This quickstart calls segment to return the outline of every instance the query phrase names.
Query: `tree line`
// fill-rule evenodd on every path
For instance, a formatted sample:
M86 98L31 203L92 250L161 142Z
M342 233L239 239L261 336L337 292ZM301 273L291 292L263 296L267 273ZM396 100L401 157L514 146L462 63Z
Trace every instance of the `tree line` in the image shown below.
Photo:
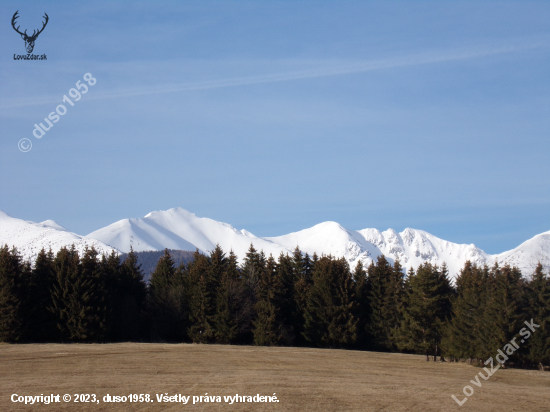
M303 254L297 247L292 255L266 256L251 245L241 266L233 252L226 253L218 246L207 255L197 252L189 262L176 266L168 250L159 259L148 284L143 281L143 272L133 251L121 259L114 253L100 257L95 249L86 249L81 257L75 248L63 248L56 254L42 250L32 266L23 260L16 249L0 248L0 342L110 342L131 341L306 346L415 353L423 354L429 359L482 361L492 356L519 333L525 321L533 320L539 327L510 357L509 364L544 367L550 363L550 280L540 264L528 280L517 268L508 266L479 267L468 261L452 285L445 263L440 267L427 263L405 272L398 260L393 265L382 255L365 269L360 261L352 271L344 258Z

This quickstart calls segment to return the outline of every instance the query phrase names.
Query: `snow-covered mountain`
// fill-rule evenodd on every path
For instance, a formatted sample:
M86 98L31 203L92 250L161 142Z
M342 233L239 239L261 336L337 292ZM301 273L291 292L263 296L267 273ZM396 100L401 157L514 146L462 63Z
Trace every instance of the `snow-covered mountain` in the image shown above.
M383 254L392 262L398 259L406 269L411 267L416 268L422 263L429 262L440 265L445 261L452 276L459 271L467 260L481 264L487 263L490 257L484 252L473 245L461 245L445 241L423 231L408 228L399 233L391 229L381 232L376 229L366 229L355 231L346 229L334 222L325 222L308 229L282 236L268 239L287 248L293 248L299 245L301 250L310 254L314 252L329 254L339 257L343 255L353 268L360 259L364 265L368 265L379 256Z
M86 246L93 247L102 254L108 254L115 249L98 240L85 238L74 233L70 232L52 220L37 223L14 218L0 210L0 246L7 244L10 248L15 246L22 255L24 259L33 262L40 251L43 247L47 252L50 248L55 253L64 246L68 246L74 244L76 249L81 253L85 250Z
M125 253L129 252L131 247L137 252L141 251L171 249L189 250L193 251L197 249L205 253L213 250L218 243L226 253L232 250L240 258L244 257L251 243L259 250L263 250L266 255L272 254L277 257L281 252L285 253L289 251L269 240L257 237L243 229L239 231L230 225L207 218L201 218L181 208L174 208L166 211L157 211L149 213L143 218L124 219L89 234L85 237L91 239L97 239L116 248Z
M199 250L205 253L210 252L218 242L224 251L233 250L242 261L251 243L258 250L263 250L266 255L272 254L275 258L281 253L291 253L298 245L303 252L345 257L353 268L360 259L367 266L382 253L392 262L398 259L406 269L411 267L415 268L422 263L427 262L440 265L445 261L452 277L456 276L467 260L480 264L508 263L518 266L526 275L531 273L539 260L550 270L550 232L543 233L527 241L514 250L495 255L488 254L474 245L458 244L443 240L423 231L408 228L399 234L391 228L382 232L376 229L365 229L357 231L347 229L335 222L325 222L304 230L277 237L258 237L245 230L237 230L230 225L205 218L201 218L181 208L168 209L170 210L152 212L143 218L125 219L91 233L85 237L99 240L124 252L128 252L131 246L137 251L170 249Z
M467 260L480 264L508 263L517 266L527 275L531 274L539 261L550 270L550 231L536 236L512 250L496 255L489 255L474 245L458 244L443 240L423 231L408 228L399 233L391 229L380 231L376 229L349 230L334 222L325 222L304 230L277 237L258 237L245 230L238 230L228 224L197 216L181 208L176 208L165 211L154 211L142 218L124 219L82 237L66 230L53 221L34 223L12 218L0 211L0 243L16 246L26 258L33 258L42 247L58 250L61 246L75 243L78 250L83 250L86 245L95 247L101 252L109 252L114 249L123 252L129 252L131 246L136 251L173 249L210 252L218 243L226 253L233 249L241 263L251 243L258 250L263 250L268 257L271 253L275 258L281 253L291 253L298 245L303 252L344 257L353 268L360 259L367 266L382 253L392 262L398 259L405 268L416 267L422 263L427 262L440 265L445 261L452 277L456 276Z
M509 251L493 256L493 262L495 261L499 263L499 265L508 264L519 267L525 275L533 273L539 262L542 263L547 273L550 268L550 231L547 231L532 238L524 242L517 247Z

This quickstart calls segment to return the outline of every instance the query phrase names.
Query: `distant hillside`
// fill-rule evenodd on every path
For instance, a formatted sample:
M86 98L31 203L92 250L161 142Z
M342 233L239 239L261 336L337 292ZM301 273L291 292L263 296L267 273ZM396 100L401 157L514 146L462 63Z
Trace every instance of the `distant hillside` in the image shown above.
M138 263L141 264L141 268L144 273L144 280L148 283L151 276L156 266L159 259L164 253L164 251L145 251L141 252L135 252L138 257ZM181 263L185 264L193 259L194 252L190 251L179 250L175 250L169 249L169 253L170 253L175 263L175 266L178 267ZM125 253L121 255L121 262L129 255Z

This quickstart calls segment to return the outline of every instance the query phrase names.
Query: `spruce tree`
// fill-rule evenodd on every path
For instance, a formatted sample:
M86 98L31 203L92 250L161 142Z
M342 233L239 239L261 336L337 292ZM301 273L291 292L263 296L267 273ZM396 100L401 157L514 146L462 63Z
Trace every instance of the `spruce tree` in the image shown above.
M214 318L215 332L215 338L217 343L228 344L233 342L237 335L239 323L238 316L242 299L240 280L240 275L237 261L237 257L231 249L227 259L225 271L223 272L216 297L216 313Z
M445 337L442 343L446 354L458 359L463 358L471 359L476 358L479 350L477 344L479 337L483 332L481 326L480 319L484 312L483 301L480 296L484 286L484 280L483 271L474 264L467 260L464 267L460 272L456 279L456 288L457 294L452 303L452 319L447 325L445 332Z
M175 268L173 259L166 248L164 254L159 260L151 277L148 290L148 309L150 328L153 340L167 341L172 342L181 342L185 337L185 333L187 325L185 317L185 300L183 282L183 275ZM195 256L202 256L197 250Z
M356 293L356 317L358 322L357 327L357 337L358 347L364 349L368 347L368 331L369 309L370 307L369 302L367 280L367 273L360 259L358 260L354 272L353 278L355 283Z
M254 338L254 344L260 346L271 346L278 345L282 339L281 330L282 324L279 313L280 309L281 293L282 283L280 277L278 276L276 264L274 259L271 255L267 261L265 270L263 270L260 279L258 289L257 301L255 305L256 318L254 322L254 328L253 332Z
M51 293L52 305L50 309L53 314L56 324L59 339L64 342L71 340L71 331L68 323L70 317L77 316L79 311L74 306L72 296L74 294L73 287L73 281L79 277L80 271L78 254L74 249L74 247L70 250L64 247L58 251L54 260L54 266L55 276L52 285Z
M205 256L197 256L189 267L189 276L194 280L194 285L190 287L191 295L189 298L190 306L190 319L191 325L189 331L189 335L194 342L199 343L206 343L215 341L216 332L217 296L219 292L220 284L227 269L227 258L218 244L207 259Z
M303 329L303 311L307 301L307 295L310 285L305 273L305 268L301 253L297 247L293 256L281 253L278 258L276 269L277 273L279 289L278 310L279 310L278 317L280 320L280 343L287 345L303 345L304 339L299 335Z
M52 290L55 277L54 259L54 255L51 249L47 253L43 248L37 256L28 287L28 320L26 323L26 340L33 342L52 342L57 340L58 336L55 318L51 310L52 304Z
M258 253L251 243L242 266L240 288L240 299L241 301L239 313L238 342L248 344L253 342L253 323L256 318L255 306L257 301L257 297L260 279L265 268L266 262L263 252Z
M390 326L387 322L388 314L388 308L386 308L388 301L388 289L393 273L393 268L383 254L377 258L376 265L374 262L369 265L367 285L368 291L369 310L368 333L370 342L368 346L372 349L381 350L386 350L390 348L390 341L389 330Z
M130 252L122 263L118 265L119 260L118 256L111 255L108 260L112 260L112 263L107 266L119 274L116 278L117 281L112 295L114 298L110 305L112 309L112 322L113 327L111 331L112 339L116 341L139 341L144 335L144 316L145 302L147 291L145 282L143 280L143 273L136 254L132 248Z
M97 258L97 252L94 248L86 250L81 262L73 244L71 249L63 248L58 252L54 260L55 276L52 286L52 310L62 340L74 342L95 342L104 340L106 333L106 315L105 298L106 292L104 283L101 277L100 268Z
M487 287L488 299L482 321L483 334L481 339L480 358L486 359L496 354L497 350L501 348L513 338L518 332L526 316L523 312L524 304L524 289L521 273L517 268L513 268L508 265L501 267L495 264L488 279Z
M320 258L313 271L313 281L305 313L304 337L312 344L319 346L338 347L345 347L355 343L357 336L357 320L354 315L355 311L355 286L347 262L344 258L336 260L329 256Z
M21 282L23 267L21 257L15 248L10 251L7 245L0 249L0 342L18 342L24 337L24 320L22 317L22 287Z
M398 333L401 323L403 317L405 293L404 284L404 272L399 260L396 260L393 265L388 278L386 279L385 292L383 300L383 311L382 311L384 322L383 335L386 340L386 347L393 351L397 350L398 338ZM445 269L441 282L445 282L447 274ZM446 312L450 310L449 304L445 309ZM446 285L450 285L447 281Z
M429 354L433 355L435 361L439 353L439 349L444 322L449 319L448 303L452 296L451 292L450 283L445 273L439 271L438 267L428 263L419 266L414 276L409 276L408 282L409 292L407 296L403 319L397 335L397 342L400 349L423 353L427 356L425 360L429 360Z
M544 272L541 263L539 262L531 280L528 286L528 294L529 312L530 316L528 320L533 319L533 322L539 325L535 332L531 335L528 341L528 359L542 370L544 370L544 365L550 365L550 280Z
M81 260L80 282L85 286L81 292L81 301L85 316L85 324L79 325L85 328L85 336L83 340L99 342L104 341L107 337L107 309L109 293L107 282L98 259L98 253L93 247L90 249L86 248ZM118 266L118 259L112 252L115 258Z
M120 333L122 332L121 327L123 327L123 321L118 317L119 307L121 303L121 272L120 259L113 250L110 255L102 255L99 267L99 276L105 287L104 304L105 302L105 314L106 324L105 324L107 339L111 341L121 341Z

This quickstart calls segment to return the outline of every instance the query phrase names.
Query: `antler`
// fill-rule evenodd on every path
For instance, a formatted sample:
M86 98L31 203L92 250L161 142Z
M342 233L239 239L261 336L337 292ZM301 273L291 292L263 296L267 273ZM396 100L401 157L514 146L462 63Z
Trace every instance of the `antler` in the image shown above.
M35 35L34 31L33 30L33 35L30 37L36 37L43 31L47 24L49 20L47 13L45 13L45 16L43 16L45 19L45 23L44 21L43 26Z
M19 11L16 11L12 18L11 24L12 22L12 27L13 27L15 31L21 35L23 35L27 36L26 31L26 29L24 33L22 33L18 30L20 26L16 27L18 28L15 27L16 19L20 16L17 16L18 12Z

